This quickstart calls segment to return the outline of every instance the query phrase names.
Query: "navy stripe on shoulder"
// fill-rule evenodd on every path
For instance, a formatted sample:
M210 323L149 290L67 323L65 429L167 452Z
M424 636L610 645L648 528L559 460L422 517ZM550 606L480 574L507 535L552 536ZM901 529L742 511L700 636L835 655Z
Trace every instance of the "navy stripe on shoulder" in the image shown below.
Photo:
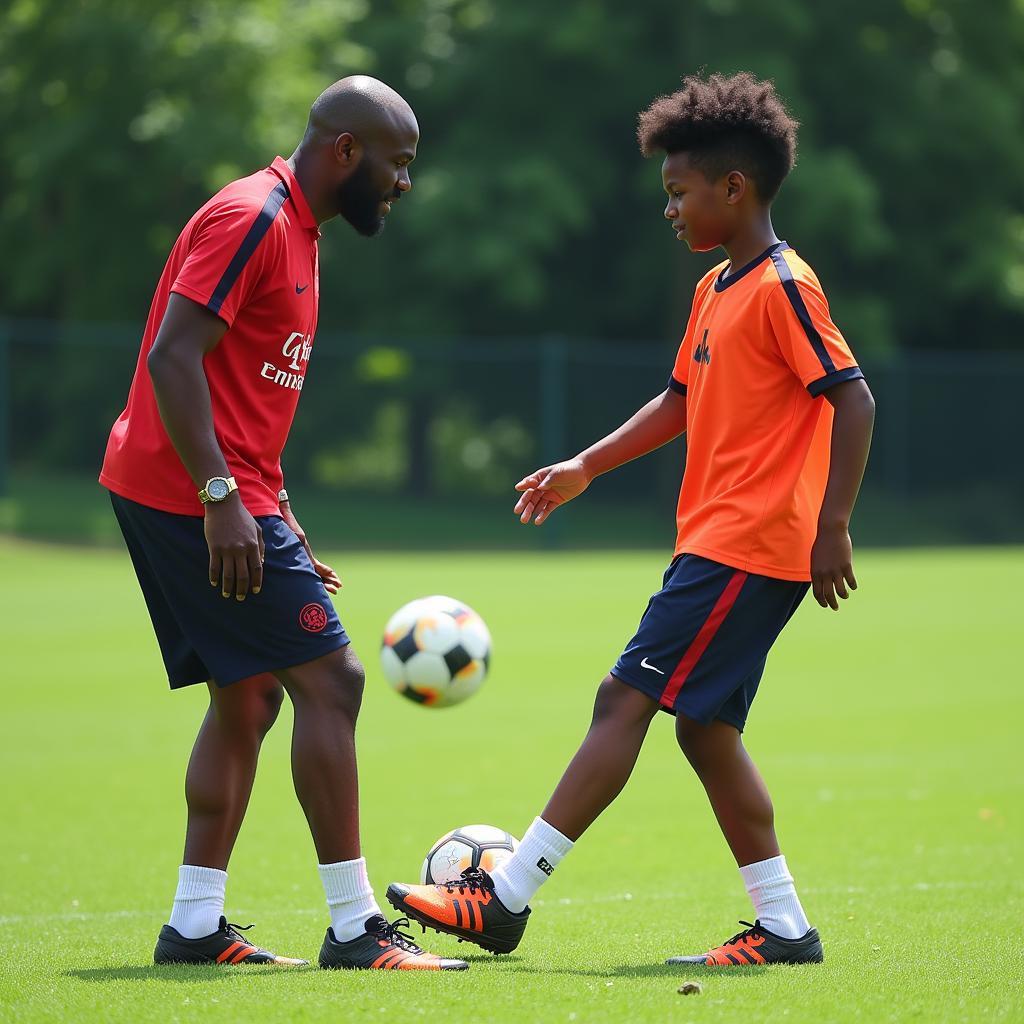
M667 389L685 396L687 393L687 386L674 378L674 376L670 376L667 386Z
M281 180L268 196L261 211L253 223L215 288L207 305L212 312L218 313L231 290L262 239L270 227L289 195L287 185Z
M809 384L806 388L812 397L817 397L830 388L844 382L857 379L864 379L864 374L858 366L854 366L840 370L837 370Z
M771 252L771 258L776 269L785 292L802 327L823 368L827 374L835 373L836 368L820 335L813 323L797 284L781 250Z

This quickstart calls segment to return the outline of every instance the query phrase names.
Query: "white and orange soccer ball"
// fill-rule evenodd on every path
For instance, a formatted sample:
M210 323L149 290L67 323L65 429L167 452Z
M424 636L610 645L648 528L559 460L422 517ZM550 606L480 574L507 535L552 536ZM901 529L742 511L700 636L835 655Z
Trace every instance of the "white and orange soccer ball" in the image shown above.
M478 867L490 872L517 849L520 841L507 832L492 825L469 825L450 831L435 842L424 860L421 872L421 884L440 884L458 879L464 870Z
M381 664L385 676L394 689L410 700L428 707L446 707L462 702L478 690L487 675L491 651L491 638L487 627L479 615L466 605L449 597L436 595L411 601L395 612L386 625L381 651Z

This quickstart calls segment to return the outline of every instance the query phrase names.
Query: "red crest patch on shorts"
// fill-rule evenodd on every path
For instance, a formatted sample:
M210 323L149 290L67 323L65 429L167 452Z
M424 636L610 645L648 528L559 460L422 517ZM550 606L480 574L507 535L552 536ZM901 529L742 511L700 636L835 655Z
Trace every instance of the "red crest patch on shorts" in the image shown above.
M303 607L299 615L299 623L304 630L314 633L319 633L325 628L328 622L328 616L326 610L318 603L309 603Z

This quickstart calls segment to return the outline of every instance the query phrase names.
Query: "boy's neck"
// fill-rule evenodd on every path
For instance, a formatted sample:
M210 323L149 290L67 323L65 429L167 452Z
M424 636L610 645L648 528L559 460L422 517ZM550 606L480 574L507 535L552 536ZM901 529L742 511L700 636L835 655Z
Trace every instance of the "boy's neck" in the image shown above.
M780 241L773 228L769 209L765 208L746 223L738 227L735 233L723 246L731 262L726 276L740 269L763 253L766 249Z

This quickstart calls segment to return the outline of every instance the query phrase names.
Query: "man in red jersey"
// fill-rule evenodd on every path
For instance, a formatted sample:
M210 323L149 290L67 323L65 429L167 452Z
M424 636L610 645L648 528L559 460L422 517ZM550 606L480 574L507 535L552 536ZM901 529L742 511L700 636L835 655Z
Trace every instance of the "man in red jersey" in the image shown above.
M185 775L188 816L184 855L171 916L161 931L153 957L157 963L302 963L248 943L224 917L226 868L250 795L261 741L274 722L286 692L294 705L293 780L314 840L331 919L318 961L323 968L465 969L468 964L427 954L380 914L360 852L354 732L365 674L328 597L341 585L334 570L315 559L287 501L280 462L312 352L317 321L319 225L340 214L363 237L380 233L393 204L412 188L409 171L420 138L416 118L405 100L382 82L360 75L336 82L313 103L305 135L290 158L224 187L190 219L171 251L154 296L126 409L111 431L100 480L107 487L149 609L172 689L205 682L211 700Z

